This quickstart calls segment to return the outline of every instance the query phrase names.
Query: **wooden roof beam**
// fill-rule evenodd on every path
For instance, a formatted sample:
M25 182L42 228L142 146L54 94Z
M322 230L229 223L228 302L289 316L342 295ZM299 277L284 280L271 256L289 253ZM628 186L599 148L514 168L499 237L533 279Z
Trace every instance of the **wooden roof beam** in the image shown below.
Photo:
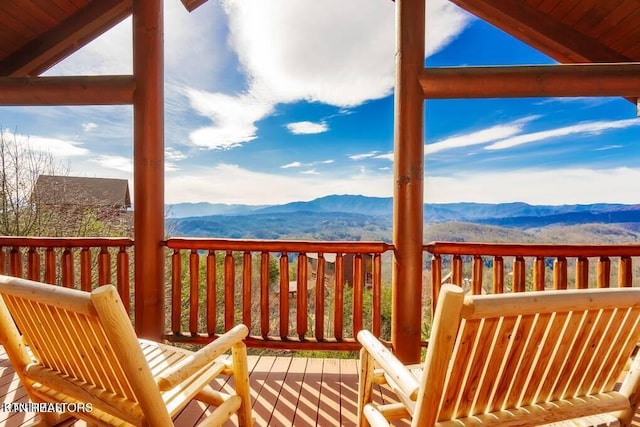
M640 96L640 63L622 63L618 64L590 64L488 67L451 67L425 68L419 79L426 99L487 98L561 97L589 97L612 96L632 97L634 100Z
M631 62L630 58L624 56L617 52L555 20L524 1L520 0L449 0L482 19L494 25L558 61L578 63L587 62L604 62L608 63L625 62Z
M128 75L116 76L73 76L51 77L0 77L0 106L40 106L63 105L115 105L132 104L136 85L133 76Z
M206 2L208 0L181 0L181 1L186 9L190 12L191 12Z
M18 50L0 62L0 76L34 76L40 74L94 39L130 15L132 11L132 0L95 0L56 27L44 33Z

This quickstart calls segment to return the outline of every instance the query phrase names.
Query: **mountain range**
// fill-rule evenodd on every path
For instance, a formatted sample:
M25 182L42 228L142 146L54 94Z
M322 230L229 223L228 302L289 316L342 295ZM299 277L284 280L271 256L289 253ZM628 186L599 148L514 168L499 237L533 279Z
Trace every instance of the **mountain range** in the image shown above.
M302 201L278 205L233 205L204 203L167 205L168 229L171 235L211 237L277 239L282 238L295 238L333 240L391 240L393 198L380 198L357 195L332 195L308 201ZM634 232L640 231L640 205L610 204L566 205L532 205L520 202L497 204L471 203L424 204L425 228L445 223L470 223L483 227L493 227L526 230L563 226L572 226L588 224L622 224L624 229Z

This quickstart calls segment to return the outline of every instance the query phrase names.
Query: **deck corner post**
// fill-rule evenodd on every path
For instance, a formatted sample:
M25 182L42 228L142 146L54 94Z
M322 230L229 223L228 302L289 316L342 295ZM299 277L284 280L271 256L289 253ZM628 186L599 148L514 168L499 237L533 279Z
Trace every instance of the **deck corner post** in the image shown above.
M135 290L135 328L139 336L159 341L164 333L164 289L165 285L164 268L164 85L163 0L133 0L133 68L136 85L134 97L134 148L133 152L134 174Z
M424 97L419 78L424 70L425 22L425 0L396 0L396 63L394 151L394 196L393 219L393 242L395 247L393 267L392 316L391 340L394 352L404 363L419 363L422 322L422 268L424 181L424 148L423 131Z

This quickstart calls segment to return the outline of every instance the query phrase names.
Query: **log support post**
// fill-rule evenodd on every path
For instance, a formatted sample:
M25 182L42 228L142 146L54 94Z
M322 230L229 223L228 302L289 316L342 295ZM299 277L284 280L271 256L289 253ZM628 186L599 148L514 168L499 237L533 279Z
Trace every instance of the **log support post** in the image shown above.
M424 66L425 0L397 0L396 5L397 28L394 139L394 180L393 241L395 248L393 268L392 317L392 345L395 353L405 363L418 363L420 358L422 298L423 193L424 181L424 156L423 123L424 99L420 79Z
M134 201L135 265L135 327L139 336L159 341L164 333L164 249L163 245L164 233L164 153L163 34L163 0L133 0L133 64L136 87L134 98Z

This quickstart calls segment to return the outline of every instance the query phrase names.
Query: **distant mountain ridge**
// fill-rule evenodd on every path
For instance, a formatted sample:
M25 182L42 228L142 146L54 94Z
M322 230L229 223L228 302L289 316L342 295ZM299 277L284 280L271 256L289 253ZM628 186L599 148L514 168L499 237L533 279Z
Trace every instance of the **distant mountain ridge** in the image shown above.
M267 206L211 204L207 203L174 205L168 206L168 225L172 235L230 238L340 240L375 240L390 241L392 232L392 199L347 195L333 195L309 201ZM472 224L476 224L474 233L483 239L487 238L494 239L507 229L538 233L549 227L572 227L595 223L615 240L629 231L631 242L640 228L640 205L608 204L574 205L553 206L549 205L532 205L519 202L498 204L470 203L428 204L424 205L425 238L435 231L434 226L448 224L449 238L459 238L461 230L473 230ZM593 236L590 231L584 235Z
M186 203L167 205L167 217L172 218L178 218L201 217L215 215L245 215L308 212L336 212L374 216L392 216L393 198L370 197L359 195L331 195L309 201L301 201L278 205L211 204L206 202L196 203ZM640 210L640 205L610 204L568 205L532 205L521 202L493 204L466 202L459 203L433 204L426 203L424 207L424 215L427 222L494 220L499 218L540 217L569 214L589 213L593 215L621 211L635 212Z

